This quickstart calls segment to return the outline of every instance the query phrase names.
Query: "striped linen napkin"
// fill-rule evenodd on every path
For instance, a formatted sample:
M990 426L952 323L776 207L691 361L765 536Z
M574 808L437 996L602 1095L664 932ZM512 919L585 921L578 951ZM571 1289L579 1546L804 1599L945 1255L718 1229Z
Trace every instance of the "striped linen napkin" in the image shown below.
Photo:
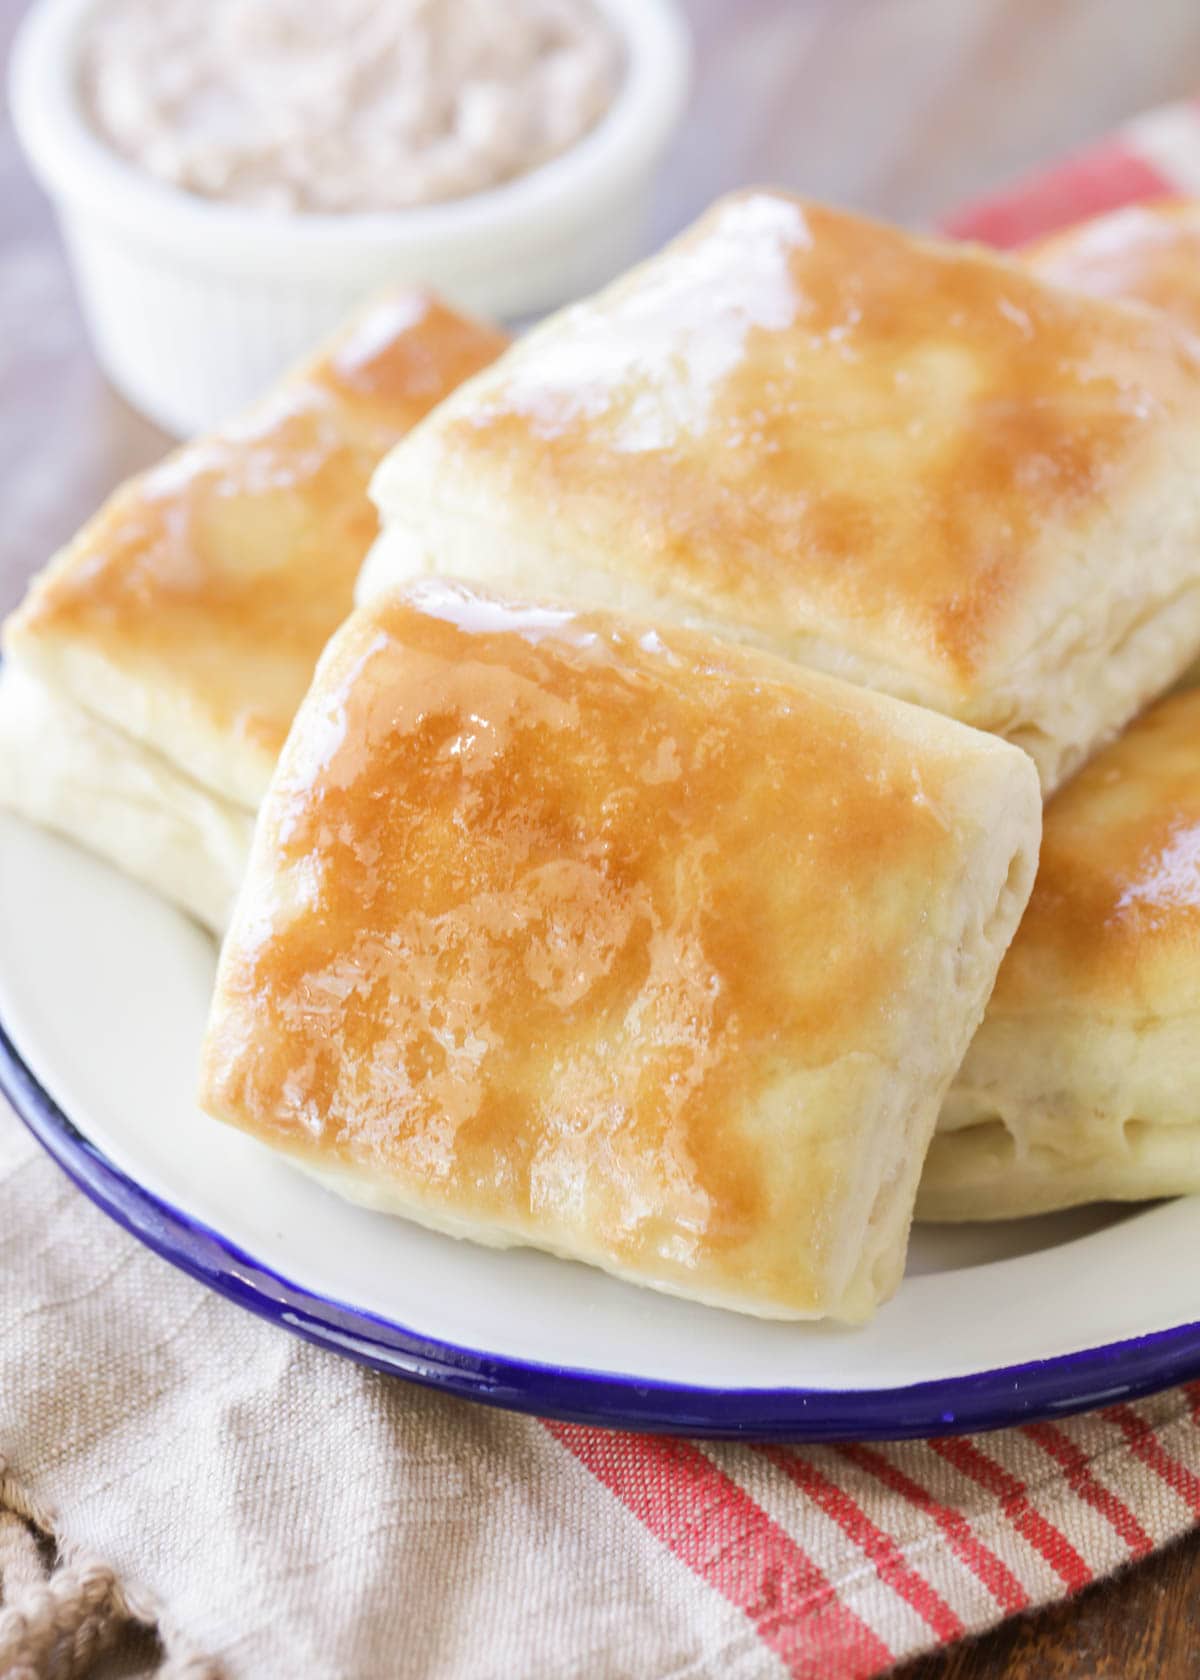
M719 1446L641 1437L490 1412L381 1378L265 1326L169 1269L84 1203L5 1110L0 1138L0 1673L10 1680L82 1676L138 1623L157 1630L161 1645L122 1670L198 1680L311 1676L329 1680L605 1680L622 1675L675 1680L866 1680L911 1657L1072 1593L1200 1524L1200 1384L1081 1418L974 1436L899 1445ZM1009 246L1133 199L1200 191L1200 103L1158 111L1037 179L952 219L951 231Z
M976 202L943 222L944 230L958 237L974 239L1008 250L1081 220L1134 203L1170 197L1200 197L1200 98L1158 108L1137 118L1104 139L1000 193Z

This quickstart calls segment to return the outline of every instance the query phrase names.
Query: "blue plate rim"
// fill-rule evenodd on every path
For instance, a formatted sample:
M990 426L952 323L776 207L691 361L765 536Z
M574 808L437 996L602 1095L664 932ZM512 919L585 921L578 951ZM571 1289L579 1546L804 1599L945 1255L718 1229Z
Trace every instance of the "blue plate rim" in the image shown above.
M901 1387L839 1390L709 1388L559 1367L458 1347L296 1285L207 1226L142 1187L88 1140L34 1074L0 1020L0 1088L37 1141L95 1205L163 1259L242 1307L302 1338L384 1372L491 1406L579 1424L692 1437L790 1442L849 1439L893 1440L985 1431L1125 1402L1200 1376L1200 1321L1051 1359Z

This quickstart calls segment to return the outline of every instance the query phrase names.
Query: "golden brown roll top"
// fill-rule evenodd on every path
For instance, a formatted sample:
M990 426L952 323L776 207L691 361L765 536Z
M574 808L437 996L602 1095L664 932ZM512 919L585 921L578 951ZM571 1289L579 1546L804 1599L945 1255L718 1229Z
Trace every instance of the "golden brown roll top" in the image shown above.
M252 809L256 804L325 641L350 608L355 577L377 527L365 486L383 454L453 387L501 351L503 335L456 314L425 294L404 292L377 300L335 341L252 410L214 436L186 444L159 465L120 488L37 580L5 629L5 653L96 717L128 734L216 793Z
M1200 333L1200 203L1179 200L1127 207L1083 222L1025 248L1020 255L1031 269L1044 278L1095 297L1136 300L1162 310L1193 331Z
M386 459L372 486L387 528L365 569L361 594L429 570L476 577L498 586L635 609L715 629L991 729L1027 747L1050 787L1184 666L1200 632L1200 351L1164 317L1066 293L1015 264L962 245L932 241L777 192L755 191L720 201L687 235L596 298L562 312L469 383Z
M930 1218L1010 1217L1091 1200L1138 1199L1200 1191L1200 691L1164 700L1141 716L1047 805L1037 882L1024 919L1003 964L986 1016L952 1088L923 1177L920 1212Z
M1163 701L1143 715L1047 806L1041 864L1030 907L1004 964L987 1014L948 1099L922 1182L919 1212L927 1218L955 1219L1016 1217L1092 1200L1135 1200L1200 1191L1200 704L1200 695ZM1191 330L1200 329L1200 205L1179 201L1124 209L1087 221L1026 249L1022 257L1040 276L1096 296L1129 298L1166 311Z
M420 293L400 292L366 308L344 333L246 415L214 436L185 445L157 467L120 488L33 585L4 631L5 665L0 682L0 804L72 837L221 932L244 868L254 811L325 641L350 608L355 577L377 524L365 491L372 469L388 448L460 380L498 353L505 339Z
M1024 754L942 718L697 633L560 608L503 603L456 585L429 583L359 610L331 643L287 743L261 817L248 876L223 954L204 1056L203 1101L210 1112L294 1156L345 1194L480 1241L537 1245L666 1290L764 1315L864 1317L899 1281L918 1170L944 1089L965 1048L1030 887L1041 813L1035 773Z

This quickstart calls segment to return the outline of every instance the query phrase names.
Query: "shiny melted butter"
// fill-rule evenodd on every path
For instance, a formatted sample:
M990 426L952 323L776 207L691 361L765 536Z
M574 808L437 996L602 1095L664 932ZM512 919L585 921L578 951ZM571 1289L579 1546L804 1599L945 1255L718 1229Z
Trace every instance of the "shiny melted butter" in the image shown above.
M1183 910L1194 912L1200 909L1200 810L1190 819L1178 819L1165 843L1145 856L1123 889L1116 905L1118 914L1135 906L1144 906L1169 912Z
M161 464L120 489L74 541L65 562L37 584L15 620L23 636L77 636L132 674L153 670L155 682L186 693L210 720L277 753L326 640L350 610L356 576L378 525L366 492L370 476L383 454L453 387L499 354L505 339L419 294L398 294L371 306L326 356L279 386L262 404L215 436L186 445Z
M1082 1002L1114 990L1129 1003L1151 979L1160 958L1183 960L1184 970L1174 994L1177 1008L1200 1006L1200 771L1195 745L1200 737L1200 690L1163 700L1136 720L1117 741L1097 755L1047 806L1037 881L1027 912L1000 973L994 999L1003 1005L1027 1004L1043 995L1062 1007L1061 981L1068 976L1071 995ZM1156 1007L1169 1013L1172 1004L1159 996Z
M318 1135L322 1150L469 1211L512 1221L581 1217L612 1254L694 1264L703 1255L755 1242L801 1151L807 1196L822 1206L840 1187L837 1150L793 1101L780 1131L764 1106L782 1081L841 1067L847 1082L898 1053L896 1012L961 870L964 837L937 812L943 773L960 767L894 731L873 702L687 633L650 634L595 614L575 618L495 605L443 586L433 609L392 597L357 615L336 642L287 748L266 812L247 910L227 949L209 1091L216 1110L281 1143Z
M459 583L432 577L417 580L406 589L407 598L423 613L452 624L472 635L514 634L533 644L549 637L582 647L595 644L598 639L596 632L587 628L586 621L571 608L500 599L483 595Z
M1057 283L1099 297L1135 299L1164 310L1195 332L1200 332L1200 209L1192 203L1129 207L1055 237L1028 252L1025 260L1037 273Z
M547 360L513 358L510 373L495 404L485 399L466 422L484 428L507 414L522 415L536 437L553 439L579 424L602 424L606 440L618 454L670 449L685 436L705 435L717 394L744 359L748 334L756 328L779 334L794 325L798 303L790 267L790 254L810 243L804 208L797 202L763 196L732 201L722 225L721 236L697 244L687 265L649 262L617 291L620 332L613 332L613 312L605 297L572 308Z
M1063 553L1078 554L1078 537L1140 461L1144 434L1200 410L1200 366L1169 323L1072 299L1018 269L963 247L939 245L780 195L755 193L722 202L674 246L595 301L577 308L508 357L483 402L443 426L443 440L466 474L482 468L553 518L559 538L778 642L816 625L965 687L1006 631L1033 618L1020 607Z

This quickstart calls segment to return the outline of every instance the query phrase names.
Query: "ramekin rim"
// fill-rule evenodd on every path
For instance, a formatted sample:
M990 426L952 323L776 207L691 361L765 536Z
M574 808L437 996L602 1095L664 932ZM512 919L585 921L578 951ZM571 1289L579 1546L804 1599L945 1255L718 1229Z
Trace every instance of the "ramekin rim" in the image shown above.
M87 12L103 0L36 0L19 27L10 63L10 107L20 143L41 184L55 199L96 208L106 217L161 243L208 242L223 236L276 256L284 246L313 253L336 246L394 247L438 242L443 249L525 229L536 237L550 219L585 220L591 205L649 166L679 121L688 94L691 66L691 35L677 0L596 0L623 37L627 67L611 106L594 128L557 157L520 176L477 194L401 210L271 213L201 197L158 180L115 152L90 125L75 92L76 39Z

